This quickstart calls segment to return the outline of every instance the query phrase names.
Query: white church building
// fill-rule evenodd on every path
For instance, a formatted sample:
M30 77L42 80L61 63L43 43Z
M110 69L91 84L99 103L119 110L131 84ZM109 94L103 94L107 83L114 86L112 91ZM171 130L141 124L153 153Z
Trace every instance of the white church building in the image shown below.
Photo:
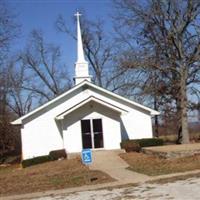
M48 155L50 151L54 150L65 149L67 153L74 153L81 152L82 149L89 148L93 150L101 150L120 149L120 142L127 139L152 138L152 122L151 117L160 113L158 112L107 90L96 85L91 82L91 77L89 74L88 63L85 59L84 56L79 19L80 14L77 12L77 61L75 64L75 85L71 89L57 97L34 110L12 122L13 125L21 125L22 155L23 159L27 159L44 155Z

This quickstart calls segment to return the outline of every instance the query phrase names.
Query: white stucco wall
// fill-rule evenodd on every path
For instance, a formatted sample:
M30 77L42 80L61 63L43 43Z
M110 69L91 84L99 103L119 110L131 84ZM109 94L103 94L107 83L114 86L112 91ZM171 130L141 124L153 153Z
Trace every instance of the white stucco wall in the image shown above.
M125 125L126 130L128 134L128 139L134 139L149 138L153 137L152 126L152 124L151 117L147 115L140 112L138 112L134 111L136 112L131 112L126 115L122 115L121 118L123 122ZM122 135L125 136L125 134ZM127 138L122 138L125 139Z
M93 103L93 108L90 108L91 104L87 104L81 108L80 108L69 115L67 116L63 122L64 130L64 146L67 152L72 153L76 152L80 152L82 149L82 141L81 124L81 120L86 119L102 119L103 135L104 147L102 148L107 149L119 149L120 147L121 138L120 123L120 118L119 113L114 112L111 110L95 103Z
M98 98L104 101L108 101L113 104L123 109L129 111L126 113L122 113L120 119L121 117L122 124L120 124L124 126L121 131L127 133L122 134L122 139L134 139L149 138L153 137L152 124L151 116L149 113L139 109L139 110L127 104L123 104L119 101L117 101L113 98L109 98L109 96L105 95L100 94L102 93L98 93L94 90L90 90L92 91L89 91L90 95L93 95Z
M59 114L68 109L72 106L77 103L81 100L85 98L84 92L82 92L81 95L76 95L71 98L70 99L71 96L65 98L59 101L54 105L51 107L46 108L39 113L36 113L36 115L34 115L23 121L23 128L21 129L22 149L22 155L23 159L26 159L38 156L45 155L49 154L50 151L58 149L63 149L62 127L60 122L56 122L55 117ZM81 91L76 91L79 92Z
M123 139L149 138L152 137L152 126L150 113L146 111L136 108L115 98L101 92L90 89L79 88L78 90L60 99L55 103L47 107L33 115L22 121L23 122L23 126L21 130L22 138L22 149L23 159L26 159L47 154L53 150L65 148L69 152L80 152L82 149L82 144L80 124L80 119L95 118L102 118L104 135L104 149L113 149L120 148L121 134ZM100 105L96 105L94 110L89 110L86 105L69 114L63 121L56 122L55 117L75 105L91 96L92 95L104 101L119 107L127 111L122 113L120 117L118 113ZM64 131L61 131L63 127Z

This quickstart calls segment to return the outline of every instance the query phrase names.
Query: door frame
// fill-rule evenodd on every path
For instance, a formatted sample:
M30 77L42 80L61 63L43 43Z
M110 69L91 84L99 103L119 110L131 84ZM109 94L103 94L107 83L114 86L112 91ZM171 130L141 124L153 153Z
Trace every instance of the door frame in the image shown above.
M91 140L92 146L93 147L90 149L94 150L99 150L104 149L104 137L103 123L103 119L100 117L94 117L92 118L81 119L80 122L80 127L81 125L81 121L84 120L89 120L90 122L91 134L91 138L92 142ZM93 121L94 119L101 119L102 131L103 145L102 145L103 147L99 148L95 148L94 139L93 123ZM82 130L81 133L81 138L82 144L82 148L83 150L83 145Z

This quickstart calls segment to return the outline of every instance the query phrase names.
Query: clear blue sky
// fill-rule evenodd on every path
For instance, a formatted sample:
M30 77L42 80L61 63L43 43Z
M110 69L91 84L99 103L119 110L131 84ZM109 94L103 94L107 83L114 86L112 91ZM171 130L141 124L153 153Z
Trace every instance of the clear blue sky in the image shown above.
M45 38L48 42L58 44L61 48L63 57L62 58L63 62L67 65L69 73L73 78L74 68L74 64L76 60L76 43L71 37L59 32L55 30L55 22L58 16L62 15L70 28L75 31L76 26L73 22L74 13L78 10L84 10L86 17L94 21L96 18L100 18L104 20L106 24L106 30L109 34L110 30L112 9L112 0L4 0L8 5L17 15L16 21L21 25L21 34L12 47L16 50L23 49L28 39L30 32L34 29L41 29L44 33Z
M13 45L18 50L22 49L25 45L28 39L31 30L36 29L41 29L44 33L45 38L48 42L57 44L60 46L63 53L63 60L67 65L69 73L73 73L74 62L76 61L76 42L71 38L65 34L56 31L55 26L55 22L58 16L61 15L64 17L69 27L75 31L75 25L73 22L74 13L78 10L80 11L83 10L89 19L93 19L100 18L106 21L106 25L110 23L110 17L109 17L111 10L111 0L8 0L6 1L10 8L14 10L17 15L16 21L21 25L21 34L20 36Z

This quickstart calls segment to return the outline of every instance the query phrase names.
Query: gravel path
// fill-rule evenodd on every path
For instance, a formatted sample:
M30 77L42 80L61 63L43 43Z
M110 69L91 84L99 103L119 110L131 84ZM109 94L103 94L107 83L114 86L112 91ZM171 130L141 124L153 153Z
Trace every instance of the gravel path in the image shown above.
M108 189L79 192L63 195L65 194L59 195L52 195L47 197L35 198L31 200L103 200L128 200L132 199L145 200L170 200L174 199L179 200L199 200L200 198L200 178L191 178L186 180L173 182L174 183L158 184L142 184L136 187L127 187L118 189L106 190Z

